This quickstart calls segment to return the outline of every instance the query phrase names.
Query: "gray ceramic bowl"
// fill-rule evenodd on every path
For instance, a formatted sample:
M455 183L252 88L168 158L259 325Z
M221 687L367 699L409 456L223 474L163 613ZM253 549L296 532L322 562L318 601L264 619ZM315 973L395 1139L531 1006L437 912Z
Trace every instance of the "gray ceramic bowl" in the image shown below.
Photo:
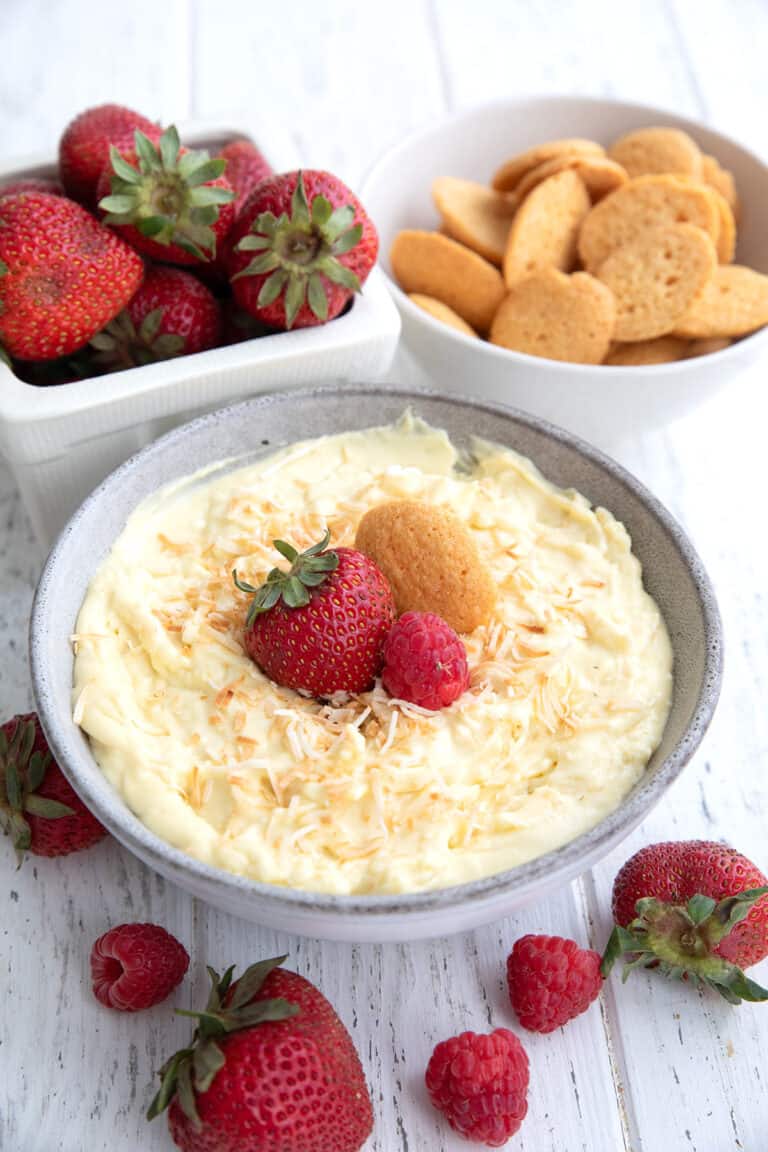
M681 529L651 494L615 463L563 431L517 411L428 392L384 390L371 386L329 388L265 395L203 417L170 433L126 462L89 497L68 524L49 557L36 594L31 621L31 658L34 689L42 722L56 758L84 801L123 844L156 870L204 900L246 918L287 932L353 941L409 940L461 931L498 918L587 869L631 831L661 797L696 750L711 719L719 693L721 673L721 624L712 588L700 561ZM592 830L559 849L509 871L461 886L403 896L335 897L256 883L204 865L163 842L137 819L101 773L79 728L73 723L71 704L73 657L69 640L88 584L134 507L158 488L205 465L225 460L229 469L298 439L394 421L407 404L436 427L444 427L460 447L474 434L512 447L533 459L549 479L563 487L574 486L593 501L609 508L628 528L644 570L646 587L662 610L672 640L675 663L673 702L663 739L644 776L620 807Z

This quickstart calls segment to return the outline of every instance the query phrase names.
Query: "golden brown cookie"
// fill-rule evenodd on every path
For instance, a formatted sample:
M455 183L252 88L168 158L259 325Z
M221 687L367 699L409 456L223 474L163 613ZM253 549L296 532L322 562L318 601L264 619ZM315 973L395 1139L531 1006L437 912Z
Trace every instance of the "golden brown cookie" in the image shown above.
M404 291L434 297L447 305L476 331L486 332L505 292L504 284L500 273L493 265L465 246L439 233L415 230L403 230L396 236L391 249L390 258L395 277Z
M447 234L496 265L501 265L508 234L516 208L515 202L510 198L479 183L450 177L440 177L432 182L432 195Z
M708 193L713 199L717 208L719 219L719 229L716 244L718 259L720 263L731 263L734 257L736 244L736 224L730 205L722 194L712 186L704 185Z
M625 135L616 140L606 152L609 157L625 168L631 179L646 175L670 173L684 175L699 180L702 173L702 154L696 142L686 133L674 128L649 127Z
M413 293L408 296L417 306L434 318L466 335L477 338L477 333L455 312L449 307L440 301L432 297L417 293Z
M744 336L759 329L768 324L768 277L742 265L720 265L702 295L692 303L690 307L675 325L675 334L694 339Z
M483 563L475 543L462 521L448 508L415 501L405 500L383 504L369 510L359 522L355 539L355 548L369 556L383 572L391 586L399 614L411 610L437 613L459 633L469 633L490 618L496 601L497 589L491 574Z
M706 339L693 340L688 342L688 358L694 358L710 354L721 351L731 346L733 341L727 338L710 338Z
M536 356L577 363L600 364L609 350L614 328L615 307L612 294L604 285L589 274L580 272L569 276L551 267L521 281L512 288L496 314L490 332L491 342L506 348Z
M690 224L671 224L645 230L634 241L614 250L598 269L598 277L614 294L616 305L615 339L619 341L648 341L676 330L681 319L699 296L703 293L715 270L717 257L713 242L703 230Z
M584 183L575 171L566 170L550 177L533 189L520 206L511 227L503 260L503 274L506 285L510 287L522 279L544 268L550 267L569 272L575 263L578 237L582 222L590 211L591 202Z
M613 251L631 242L646 229L667 224L688 223L703 229L715 242L721 225L717 206L707 189L685 178L669 175L644 176L631 181L594 206L584 221L579 238L579 254L586 269L594 273Z
M657 339L627 343L618 343L613 345L603 363L612 366L649 366L686 359L689 354L690 341L670 336L664 336Z
M627 182L628 178L626 171L612 160L599 156L572 154L554 158L539 165L527 173L516 186L514 193L515 200L520 203L529 192L544 180L566 169L574 169L582 179L593 202L597 201Z
M599 156L604 155L605 150L601 145L593 141L579 138L574 138L545 142L513 157L499 168L492 179L492 187L501 192L511 192L528 171L555 157L574 154Z
M739 201L734 176L729 170L722 168L717 159L711 155L703 154L702 159L702 180L723 195L729 204L737 224L739 219Z

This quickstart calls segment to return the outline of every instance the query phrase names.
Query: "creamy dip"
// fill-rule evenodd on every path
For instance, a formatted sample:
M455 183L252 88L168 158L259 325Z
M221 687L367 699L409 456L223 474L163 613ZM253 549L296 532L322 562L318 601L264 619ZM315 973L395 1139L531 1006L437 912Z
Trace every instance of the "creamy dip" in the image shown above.
M301 442L245 467L197 475L158 493L135 510L88 590L75 633L74 712L104 773L141 820L160 837L199 860L258 881L329 893L401 893L461 883L509 868L571 841L615 809L641 775L661 736L671 700L671 647L659 610L643 588L641 569L624 526L575 491L555 488L525 458L506 448L478 441L471 460L460 460L447 436L406 414L396 425ZM471 689L449 708L433 714L389 697L380 684L361 696L321 704L273 684L247 657L241 643L248 598L234 588L231 571L258 585L277 560L271 541L279 536L304 549L330 528L334 545L352 545L361 515L376 504L401 497L448 505L465 523L499 587L494 619L465 638L472 675Z

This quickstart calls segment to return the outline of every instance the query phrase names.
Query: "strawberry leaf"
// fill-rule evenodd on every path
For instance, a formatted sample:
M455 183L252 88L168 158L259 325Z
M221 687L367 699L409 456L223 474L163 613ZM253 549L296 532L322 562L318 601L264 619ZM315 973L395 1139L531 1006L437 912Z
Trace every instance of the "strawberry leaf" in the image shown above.
M285 294L285 309L286 323L289 330L292 326L300 309L304 302L307 284L305 277L289 277L288 284Z
M195 188L215 180L223 175L226 165L226 161L220 159L208 160L192 169L187 178L188 187ZM219 191L225 194L226 200L220 202L226 202L234 198L233 190L221 188Z
M200 1131L202 1127L202 1122L196 1107L195 1095L192 1080L192 1065L190 1059L185 1059L179 1064L177 1079L177 1089L180 1105L185 1114L191 1122L196 1131Z
M279 269L271 274L263 284L260 290L258 298L258 306L265 307L272 303L277 299L285 284L289 274L283 269Z
M216 1075L225 1064L225 1057L220 1047L212 1040L207 1040L195 1048L193 1056L194 1086L196 1091L204 1093L209 1089Z
M24 808L27 812L38 817L53 820L75 815L74 809L54 799L41 797L35 794L31 794L26 797Z
M287 955L277 957L262 961L250 966L237 981L229 1007L233 1009L239 1008L249 1003L259 992L270 973L285 962Z
M140 182L141 176L140 172L125 160L118 150L114 145L110 145L109 155L112 168L115 174L130 184L136 184Z
M159 141L160 155L163 167L168 170L173 169L180 149L180 140L178 132L175 126L171 124L162 134Z
M328 303L327 298L320 274L315 272L310 275L308 285L308 301L310 308L313 313L321 322L326 322L328 315Z

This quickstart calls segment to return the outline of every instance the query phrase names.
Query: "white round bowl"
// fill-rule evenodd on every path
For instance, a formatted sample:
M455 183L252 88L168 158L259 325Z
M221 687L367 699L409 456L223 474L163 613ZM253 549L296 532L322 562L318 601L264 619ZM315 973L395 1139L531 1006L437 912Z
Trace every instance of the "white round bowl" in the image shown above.
M666 791L698 746L715 709L721 676L721 627L712 588L700 562L682 530L647 490L616 464L563 431L515 411L434 394L369 386L320 389L262 396L203 417L168 434L121 466L87 499L62 533L46 564L33 605L30 636L32 679L40 718L55 757L85 803L123 844L158 872L212 904L275 929L311 936L360 942L414 939L460 932L501 917L587 869L634 828ZM562 487L576 487L594 503L607 507L626 525L644 570L645 585L662 610L674 651L673 701L662 740L641 780L612 814L574 841L509 871L454 887L394 896L335 896L260 883L208 866L164 842L139 821L101 771L72 715L73 652L70 640L84 596L95 573L136 505L167 483L221 460L226 471L306 436L361 429L394 421L408 405L433 425L445 428L459 448L469 448L473 434L514 448L536 461L546 476Z
M575 136L593 138L606 145L624 132L651 125L668 125L685 130L735 175L742 209L736 260L768 274L768 166L740 144L696 123L656 108L601 99L546 97L484 105L459 114L430 129L413 135L381 157L366 180L360 195L376 223L381 241L380 261L402 317L404 342L437 387L446 391L513 405L559 424L606 449L616 449L624 438L656 428L684 415L733 379L768 351L768 328L740 341L725 350L699 358L650 367L623 367L575 365L516 353L464 335L439 322L412 303L393 279L389 258L392 242L400 229L437 229L440 220L431 198L432 179L446 175L487 182L506 158L535 144L552 139Z

